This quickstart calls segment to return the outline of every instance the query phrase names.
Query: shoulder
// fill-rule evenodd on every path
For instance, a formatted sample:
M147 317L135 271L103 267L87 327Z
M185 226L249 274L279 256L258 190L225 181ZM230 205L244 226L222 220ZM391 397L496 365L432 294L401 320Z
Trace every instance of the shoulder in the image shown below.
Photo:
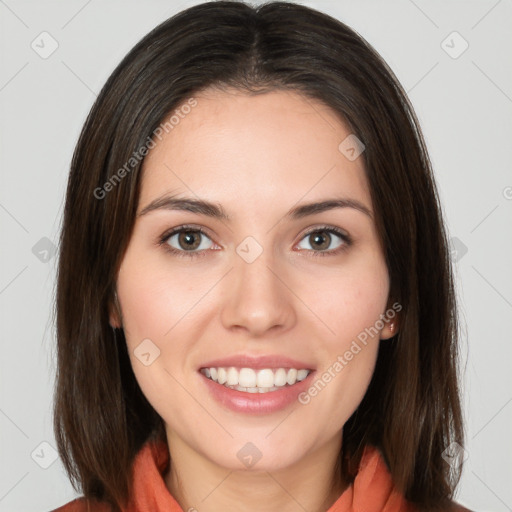
M52 512L111 512L111 507L106 503L99 502L94 500L89 500L83 497L75 499L60 507L51 511Z

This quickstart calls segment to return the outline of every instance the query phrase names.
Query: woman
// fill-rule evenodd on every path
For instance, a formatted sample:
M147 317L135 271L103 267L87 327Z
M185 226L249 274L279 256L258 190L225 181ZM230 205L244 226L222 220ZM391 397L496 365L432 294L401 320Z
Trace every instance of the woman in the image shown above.
M402 87L380 56L353 30L331 17L297 4L276 2L254 8L239 2L210 2L187 9L155 28L125 57L104 86L84 126L72 161L63 223L57 293L58 377L55 401L55 431L60 454L74 486L84 494L58 511L219 511L464 510L452 501L461 466L463 431L457 374L457 322L454 288L441 209L420 127Z

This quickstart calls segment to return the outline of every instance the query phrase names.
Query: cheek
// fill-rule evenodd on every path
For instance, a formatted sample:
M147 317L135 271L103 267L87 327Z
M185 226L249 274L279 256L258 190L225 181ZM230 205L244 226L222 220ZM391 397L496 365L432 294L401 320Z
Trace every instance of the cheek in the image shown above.
M181 380L182 371L194 349L194 342L199 336L196 332L200 322L200 316L205 313L197 303L213 284L204 278L193 280L189 274L171 269L161 259L148 257L146 253L136 247L126 253L118 275L117 287L123 318L123 328L133 369L140 386L154 407L158 410L158 405L163 389L175 390L174 399L177 403L180 399L180 388L172 377ZM137 358L148 351L152 359L155 354L159 355L147 367Z
M379 331L375 326L386 303L386 294L367 293L360 289L357 293L344 295L347 304L339 306L339 300L335 311L330 317L330 326L336 334L325 338L322 348L322 364L314 381L301 398L301 403L310 408L310 414L306 421L312 430L315 426L309 423L309 418L324 418L324 433L334 434L342 428L360 404L367 390L374 372L380 342Z
M374 326L384 312L388 301L389 283L387 269L384 263L378 258L372 259L366 262L361 261L356 264L343 267L337 272L324 276L316 275L316 287L309 289L317 290L307 299L315 307L314 311L324 324L324 332L326 327L331 334L325 338L331 348L336 347L341 350L348 343L369 328Z
M315 312L322 321L322 331L330 333L322 337L323 342L320 348L323 362L322 367L304 399L304 403L314 403L315 416L329 417L329 427L335 430L349 418L362 400L373 374L380 341L380 332L383 326L381 316L385 311L388 299L389 283L387 268L381 259L376 256L341 269L335 274L331 273L329 282L316 288L317 292L310 299L315 306ZM317 274L317 284L322 284L321 276Z
M175 272L171 272L163 265L158 265L133 251L126 254L119 272L117 286L123 317L123 328L132 367L137 381L142 391L155 410L162 416L183 410L189 398L182 390L178 382L182 382L181 365L186 359L190 349L186 336L182 335L180 319L186 324L187 312L197 299L196 293L190 286L190 281ZM180 332L180 343L173 342ZM149 354L144 362L144 354Z
M136 343L138 339L148 338L158 340L163 340L176 323L183 317L192 306L197 293L184 276L176 272L171 272L164 266L150 263L144 264L144 258L138 258L134 255L127 254L121 267L118 278L118 295L120 299L123 316L123 326L128 343Z

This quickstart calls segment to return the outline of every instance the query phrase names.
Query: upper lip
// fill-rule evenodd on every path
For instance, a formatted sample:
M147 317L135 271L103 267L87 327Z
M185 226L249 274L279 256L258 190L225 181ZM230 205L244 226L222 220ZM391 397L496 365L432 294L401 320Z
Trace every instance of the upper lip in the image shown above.
M284 368L307 369L312 370L314 369L311 364L281 355L263 355L257 356L246 354L239 354L211 360L201 365L200 368L236 367L243 368L252 368L256 369L271 368Z

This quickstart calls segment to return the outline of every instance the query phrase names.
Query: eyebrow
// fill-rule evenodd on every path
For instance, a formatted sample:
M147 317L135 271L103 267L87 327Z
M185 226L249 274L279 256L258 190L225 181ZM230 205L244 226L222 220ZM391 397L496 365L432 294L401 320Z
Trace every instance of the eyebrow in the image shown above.
M183 197L165 196L156 199L142 209L138 215L139 217L156 210L180 210L192 212L221 220L230 221L230 217L220 204L216 204L205 200ZM351 208L363 213L372 219L372 212L363 204L355 199L345 198L333 198L315 202L299 205L289 210L284 217L294 219L299 219L333 209L340 208Z

